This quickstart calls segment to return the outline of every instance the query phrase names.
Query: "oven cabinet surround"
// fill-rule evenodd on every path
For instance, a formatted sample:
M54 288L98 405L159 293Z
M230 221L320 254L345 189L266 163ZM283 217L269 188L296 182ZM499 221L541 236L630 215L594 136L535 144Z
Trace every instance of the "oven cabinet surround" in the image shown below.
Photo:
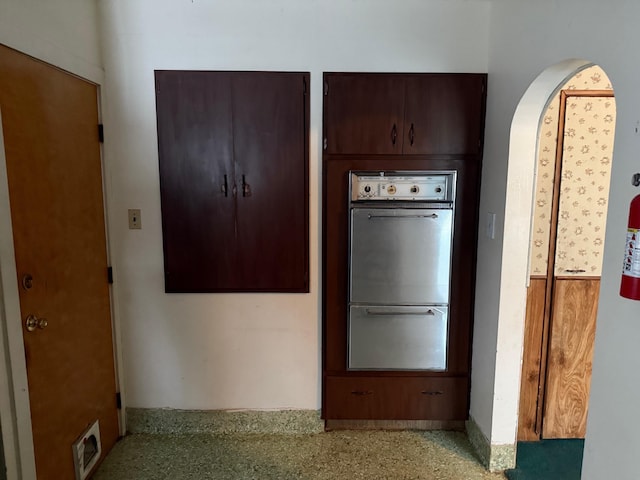
M165 291L170 292L309 292L308 150L309 118L308 73L265 72L155 71L165 279Z
M333 94L349 103L350 92L341 92L331 80L341 74L327 74L329 90L325 96L324 131L328 147L323 156L323 371L322 416L326 421L368 421L372 420L411 421L417 420L462 422L468 418L470 379L471 344L478 223L478 203L480 184L482 152L478 150L484 130L486 75L471 73L469 82L474 86L479 81L481 88L472 88L474 96L465 91L464 98L480 106L463 109L469 116L459 117L460 128L473 134L474 138L457 144L468 147L469 152L455 153L446 149L457 143L435 138L430 143L443 146L444 153L414 154L376 150L376 141L367 127L357 127L362 115L367 117L363 122L381 126L379 132L396 122L396 128L406 128L406 114L385 118L390 114L387 109L376 115L373 99L368 106L365 98L357 98L358 108L344 107L341 116L330 115ZM381 171L385 170L413 171L436 170L456 170L457 176L453 233L447 363L446 371L414 370L348 370L348 361L349 241L349 177L351 171ZM348 88L358 85L360 94L366 92L383 99L396 95L399 102L404 96L388 91L398 80L406 80L402 74L349 74ZM354 144L364 149L364 153L328 153L346 146L340 140L332 145L331 132L339 131L338 120L355 135ZM342 118L350 108L356 118ZM456 128L455 123L445 123L447 130ZM420 78L420 74L409 74L407 79ZM422 98L431 97L433 92L423 92ZM438 118L430 113L424 113L423 117ZM370 112L362 114L364 108L371 108ZM437 132L437 127L432 125L432 132ZM454 76L464 78L463 73Z
M484 93L486 86L486 74L401 74L379 73L364 74L356 73L326 73L324 77L324 150L326 154L433 154L476 155L481 152L483 132L481 118L484 113Z

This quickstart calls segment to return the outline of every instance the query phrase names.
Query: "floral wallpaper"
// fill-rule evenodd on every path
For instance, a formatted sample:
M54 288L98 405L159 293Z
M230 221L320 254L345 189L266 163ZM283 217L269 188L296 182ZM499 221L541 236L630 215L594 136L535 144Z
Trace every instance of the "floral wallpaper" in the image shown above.
M600 276L608 197L616 111L614 97L573 97L569 96L566 102L563 158L556 252L555 275ZM540 131L531 252L530 275L546 275L548 257L559 109L560 105L560 92L550 103L544 115ZM612 90L609 80L600 67L593 66L578 73L563 86L562 90Z

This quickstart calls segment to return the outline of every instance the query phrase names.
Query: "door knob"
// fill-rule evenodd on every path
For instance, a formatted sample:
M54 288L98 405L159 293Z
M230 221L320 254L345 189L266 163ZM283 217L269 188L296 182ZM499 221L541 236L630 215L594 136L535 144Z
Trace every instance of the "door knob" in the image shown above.
M48 320L45 318L38 318L34 315L28 315L25 321L25 325L28 332L32 332L38 329L45 329L48 325Z

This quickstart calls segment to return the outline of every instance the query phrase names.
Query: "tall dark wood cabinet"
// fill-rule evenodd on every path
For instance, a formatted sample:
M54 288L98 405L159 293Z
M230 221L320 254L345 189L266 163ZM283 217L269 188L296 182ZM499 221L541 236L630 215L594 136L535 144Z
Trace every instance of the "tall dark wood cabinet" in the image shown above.
M329 429L343 421L412 421L461 422L468 417L478 214L487 78L485 74L436 74L324 73L323 150L323 373L322 413ZM351 370L347 369L348 349L349 182L350 172L412 171L456 171L457 177L451 271L447 365L446 371L418 370Z
M308 229L308 144L309 118L308 73L251 72L155 71L165 278L166 292L307 292L309 288Z

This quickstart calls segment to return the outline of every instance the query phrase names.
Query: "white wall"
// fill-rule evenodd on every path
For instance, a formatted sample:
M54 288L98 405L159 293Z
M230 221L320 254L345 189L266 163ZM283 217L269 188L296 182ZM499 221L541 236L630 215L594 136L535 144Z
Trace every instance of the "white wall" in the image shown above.
M496 0L492 8L489 72L488 119L480 218L488 211L504 213L506 195L529 194L530 182L507 185L508 134L516 106L531 82L547 67L568 58L585 58L602 66L613 83L618 111L610 201L594 359L592 385L583 474L584 479L637 479L637 467L633 453L639 450L637 406L640 402L640 387L636 381L640 332L640 303L622 299L618 292L629 202L640 190L633 188L630 182L632 173L639 171L638 152L640 137L636 130L640 117L639 64L635 61L640 35L635 21L640 17L640 4L623 0L607 2L576 0L554 1ZM528 218L527 203L517 198L506 207L512 217L504 227L504 242L500 234L495 241L481 240L479 248L479 264L474 346L474 384L471 411L494 444L514 442L524 310L524 283L526 279L526 262L522 261L523 246L515 241L522 235L523 219ZM509 178L533 180L534 152L509 159ZM492 387L494 396L484 395ZM491 385L479 387L481 381Z
M98 9L96 0L1 0L0 5L0 43L62 68L99 84L102 77L102 66L99 41Z
M117 281L122 293L120 312L123 327L124 367L128 406L197 409L243 409L320 408L320 261L321 83L323 71L422 71L483 72L487 70L489 3L480 1L403 0L397 3L384 0L270 0L102 0L106 95L105 110L106 158L114 202L111 216ZM310 232L311 244L311 294L164 294L153 69L286 70L311 72ZM143 230L128 231L126 208L141 208Z
M0 43L32 56L99 84L103 78L98 29L98 9L95 1L79 0L58 0L54 2L42 0L0 0ZM4 146L0 132L0 224L0 272L2 279L0 283L0 415L2 421L2 444L6 455L7 478L35 478L35 472L24 352L14 258L4 154Z

